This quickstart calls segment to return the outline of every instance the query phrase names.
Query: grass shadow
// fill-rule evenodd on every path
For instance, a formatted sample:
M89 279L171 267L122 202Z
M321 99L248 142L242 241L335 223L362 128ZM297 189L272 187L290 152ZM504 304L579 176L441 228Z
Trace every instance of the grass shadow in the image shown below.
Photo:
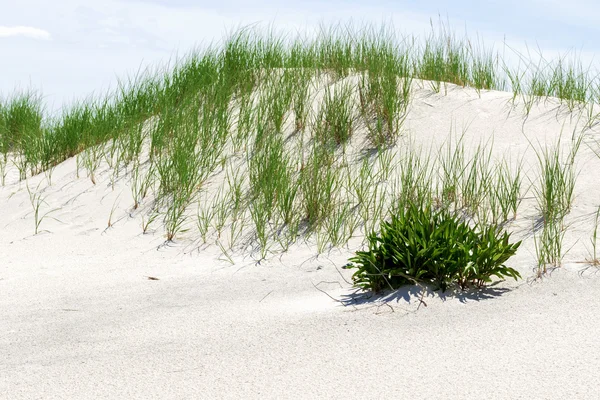
M432 285L426 286L408 285L395 290L387 290L375 293L367 291L357 290L351 293L342 295L339 301L345 306L369 306L377 304L384 304L391 305L391 303L410 305L415 303L419 307L423 306L427 307L427 302L431 299L439 299L444 302L453 299L458 299L460 303L476 302L498 298L512 291L512 288L497 286L503 281L499 281L481 288L474 288L466 290L462 290L458 287L449 289L444 292L438 289L434 289Z

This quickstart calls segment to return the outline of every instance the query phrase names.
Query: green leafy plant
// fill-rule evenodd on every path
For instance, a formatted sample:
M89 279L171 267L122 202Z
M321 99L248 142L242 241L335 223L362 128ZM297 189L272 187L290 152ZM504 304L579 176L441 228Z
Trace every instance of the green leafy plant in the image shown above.
M416 283L433 284L445 291L451 284L458 284L462 290L472 286L480 287L491 281L493 276L500 278L509 277L520 278L520 274L515 269L505 266L505 262L515 254L521 242L509 243L510 235L494 225L481 228L472 227L445 209L435 210L429 206L418 206L412 202L406 207L402 207L391 216L391 220L382 222L380 234L373 232L367 236L368 246L367 251L359 251L350 260L357 270L353 275L354 284L359 287L376 291L386 288L395 289L403 285Z

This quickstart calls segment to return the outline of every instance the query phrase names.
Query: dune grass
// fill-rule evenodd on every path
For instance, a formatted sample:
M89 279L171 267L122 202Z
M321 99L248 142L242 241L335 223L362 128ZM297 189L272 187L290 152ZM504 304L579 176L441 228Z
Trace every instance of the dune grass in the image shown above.
M284 250L303 239L316 238L320 252L332 246L342 246L357 235L364 235L376 229L381 219L409 200L462 211L464 218L486 224L505 224L515 217L521 200L522 166L512 169L507 162L493 163L489 143L480 144L474 155L467 156L461 139L438 153L439 173L433 166L436 160L412 150L395 147L404 130L404 123L411 106L415 79L423 80L435 93L446 94L448 83L473 88L480 94L486 90L512 90L514 104L521 97L526 117L538 101L556 96L570 111L597 101L598 85L590 69L568 58L535 63L525 60L515 69L503 62L497 51L478 42L458 37L443 26L435 27L425 40L398 36L388 27L353 27L349 25L322 29L314 38L293 37L246 28L229 36L222 45L194 51L170 66L142 71L129 79L121 80L115 91L79 102L53 117L46 115L40 96L31 92L17 93L0 101L0 177L4 186L8 162L14 163L21 179L50 170L69 157L77 157L79 169L96 185L100 171L108 168L112 183L125 176L131 185L131 211L142 215L141 231L146 233L160 221L168 242L186 234L231 250L251 242L260 259ZM568 211L572 200L574 176L559 172L554 153L540 153L543 178L536 192L548 237L558 237L551 222ZM206 185L216 176L226 176L213 201L207 199ZM369 143L356 143L355 131L365 128ZM555 254L546 243L542 234L542 250ZM586 108L589 122L596 116ZM350 159L350 154L360 154L359 159Z
M583 136L572 139L570 152L565 156L559 139L558 143L552 148L545 147L537 152L540 172L539 182L534 187L534 194L537 201L540 218L541 232L536 238L536 251L538 262L538 275L540 276L547 272L547 265L560 266L564 255L563 242L566 229L565 218L572 206L575 184L578 173L575 164L575 158L580 148Z

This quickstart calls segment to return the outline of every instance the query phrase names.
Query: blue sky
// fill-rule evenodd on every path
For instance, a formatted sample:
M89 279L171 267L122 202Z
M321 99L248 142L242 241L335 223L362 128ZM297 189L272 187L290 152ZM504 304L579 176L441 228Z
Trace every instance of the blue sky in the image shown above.
M258 22L288 31L311 30L324 23L353 21L357 23L391 21L396 29L405 34L425 35L428 31L430 18L448 20L453 30L479 36L489 45L498 45L505 40L514 48L524 52L525 44L534 48L539 46L547 57L576 49L585 61L591 61L600 50L599 36L600 30L600 2L587 0L528 0L450 1L430 0L380 1L285 1L263 0L251 1L231 0L209 1L174 0L61 0L52 2L44 0L23 0L16 2L5 2L0 8L0 94L8 95L18 88L34 88L42 91L51 108L115 86L116 78L131 75L143 65L156 65L198 46L218 40L237 27Z

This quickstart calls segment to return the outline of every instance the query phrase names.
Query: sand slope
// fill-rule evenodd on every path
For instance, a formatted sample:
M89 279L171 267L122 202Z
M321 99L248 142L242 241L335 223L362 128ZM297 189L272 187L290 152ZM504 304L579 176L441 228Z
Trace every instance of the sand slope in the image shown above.
M426 83L418 87L400 147L412 141L418 146L439 148L453 127L468 126L464 141L475 144L493 137L494 156L524 156L525 169L535 172L537 159L529 143L554 144L561 134L567 149L573 133L586 135L576 162L580 171L573 209L566 222L571 226L565 237L565 248L570 248L563 267L542 280L534 280L535 254L530 228L537 212L530 192L511 230L524 244L510 264L521 272L525 280L504 282L481 291L444 296L428 292L421 305L417 291L409 288L384 298L369 298L354 291L345 281L351 274L340 268L361 242L317 256L313 245L297 245L285 254L257 264L249 255L234 254L234 266L224 260L218 247L198 248L185 241L166 247L160 231L142 236L139 215L130 216L131 200L126 182L119 182L113 190L106 173L95 186L83 175L77 180L75 159L68 160L54 170L51 187L43 175L29 179L28 185L44 191L44 210L55 210L41 225L41 233L35 235L30 199L24 184L16 182L14 170L0 193L0 399L59 398L454 398L528 399L593 398L600 396L596 376L600 367L599 318L600 275L580 262L586 259L594 211L600 203L600 191L596 171L600 170L600 160L592 150L598 128L583 130L584 123L553 100L537 105L525 121L520 106L510 106L511 93L483 92L449 86L448 94L434 94ZM114 227L105 229L113 208ZM344 303L335 302L314 285Z

